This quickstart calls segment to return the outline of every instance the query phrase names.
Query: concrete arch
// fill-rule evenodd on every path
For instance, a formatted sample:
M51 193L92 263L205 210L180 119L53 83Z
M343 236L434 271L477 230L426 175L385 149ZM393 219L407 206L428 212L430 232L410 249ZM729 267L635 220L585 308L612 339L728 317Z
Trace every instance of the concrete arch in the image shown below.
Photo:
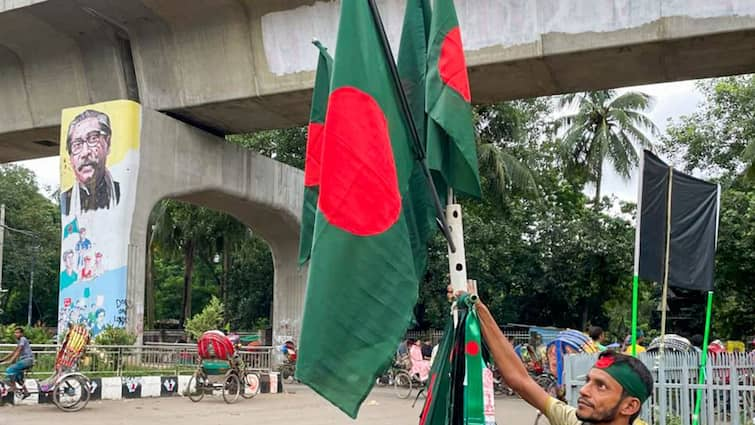
M298 339L306 282L306 267L298 268L297 261L300 218L303 193L303 172L299 170L237 146L227 143L222 139L155 111L144 108L142 112L139 173L137 180L137 192L129 244L128 277L127 297L129 301L127 326L130 331L142 335L144 310L144 277L146 250L146 234L149 214L156 203L163 198L172 198L226 212L251 228L267 241L272 253L275 273L273 296L273 339L290 337Z

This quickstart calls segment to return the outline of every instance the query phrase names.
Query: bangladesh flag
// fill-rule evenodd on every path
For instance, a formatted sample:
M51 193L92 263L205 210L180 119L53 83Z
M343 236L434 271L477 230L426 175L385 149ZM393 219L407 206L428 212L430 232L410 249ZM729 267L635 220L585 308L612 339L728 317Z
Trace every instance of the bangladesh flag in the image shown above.
M312 100L307 136L304 186L305 184L300 235L300 240L298 261L300 265L309 260L312 243L312 235L317 205L324 123L327 109L327 104L330 88L330 81L333 61L326 48L318 41L313 41L319 50L319 55Z
M425 84L427 45L430 26L431 10L428 0L408 0L406 7L398 57L397 66L401 82L407 97L417 131L421 139L422 146L426 149L425 132L427 117L425 111ZM424 276L427 260L427 245L437 228L435 222L436 212L426 178L423 171L423 164L419 161L414 161L409 185L411 193L410 202L405 205L408 225L410 226L417 276L420 281Z
M65 226L63 233L63 239L67 238L70 235L74 233L79 233L79 228L77 218L74 218L70 223Z
M429 168L440 173L447 185L460 192L477 197L481 195L471 101L470 88L458 21L452 0L435 0L430 29L427 63L426 92L426 111L429 116L427 127L427 160ZM438 192L444 194L443 187L439 187Z
M415 162L406 118L401 112L397 89L391 77L389 64L381 48L381 39L366 1L343 1L341 5L339 29L324 131L318 205L315 221L296 377L353 418L372 387L378 374L388 365L411 320L418 293L418 282L410 233L405 210L410 201L409 181Z
M455 329L449 317L444 334L432 366L426 400L419 421L419 425L445 425L449 424L482 425L495 422L492 395L492 387L489 387L491 397L486 400L484 394L484 378L487 374L492 382L492 376L485 366L482 354L482 341L479 321L470 298L465 295L457 302L458 310L458 325Z

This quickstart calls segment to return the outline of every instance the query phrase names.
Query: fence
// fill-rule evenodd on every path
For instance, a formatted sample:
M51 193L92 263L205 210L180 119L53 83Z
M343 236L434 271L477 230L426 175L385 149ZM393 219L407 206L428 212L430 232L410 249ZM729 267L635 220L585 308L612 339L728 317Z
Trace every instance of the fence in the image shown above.
M530 336L530 331L528 327L524 326L515 326L507 325L501 327L503 333L508 337L512 338L515 345L529 342ZM444 331L439 329L431 329L429 330L411 330L406 333L406 338L426 340L430 340L433 345L438 344L443 337Z
M706 378L704 383L699 383L699 353L667 353L663 355L642 353L638 357L650 370L654 379L654 394L643 406L642 419L651 424L660 425L691 425L697 389L703 389L699 424L706 425L750 425L755 424L755 358L752 354L738 353L721 353L710 356L706 370ZM570 405L576 405L579 389L584 383L584 377L597 359L596 355L579 354L566 356L564 363L563 381L566 386L566 397Z
M79 361L79 370L87 375L98 376L134 376L171 374L172 375L189 374L194 371L198 363L197 349L195 344L156 344L152 345L128 346L105 346L89 345L85 354ZM56 354L58 349L58 345L44 345L32 344L32 349L35 359L35 364L30 375L37 377L46 377L53 372ZM260 371L271 371L273 363L273 347L258 346L251 350L245 350L238 352L248 369ZM15 349L15 345L5 344L0 344L0 359Z

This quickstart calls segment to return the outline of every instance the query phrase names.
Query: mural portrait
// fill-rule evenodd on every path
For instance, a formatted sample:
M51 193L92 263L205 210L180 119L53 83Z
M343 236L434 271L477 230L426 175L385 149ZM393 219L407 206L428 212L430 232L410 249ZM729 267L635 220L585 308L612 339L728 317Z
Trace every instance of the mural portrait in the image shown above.
M59 287L59 312L58 323L59 335L71 323L86 324L94 337L108 326L126 327L126 304L128 245L135 200L136 181L139 163L139 142L141 111L139 104L130 101L118 100L62 110L61 123L61 261Z

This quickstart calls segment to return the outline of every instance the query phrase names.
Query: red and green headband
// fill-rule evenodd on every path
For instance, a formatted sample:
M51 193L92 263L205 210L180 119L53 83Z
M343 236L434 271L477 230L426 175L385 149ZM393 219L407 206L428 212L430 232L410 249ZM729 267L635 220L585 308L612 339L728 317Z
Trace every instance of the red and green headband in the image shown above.
M606 353L600 356L594 367L607 373L617 381L629 395L638 398L642 404L649 396L647 388L639 374L630 366L628 362L616 362L616 357L611 353Z

